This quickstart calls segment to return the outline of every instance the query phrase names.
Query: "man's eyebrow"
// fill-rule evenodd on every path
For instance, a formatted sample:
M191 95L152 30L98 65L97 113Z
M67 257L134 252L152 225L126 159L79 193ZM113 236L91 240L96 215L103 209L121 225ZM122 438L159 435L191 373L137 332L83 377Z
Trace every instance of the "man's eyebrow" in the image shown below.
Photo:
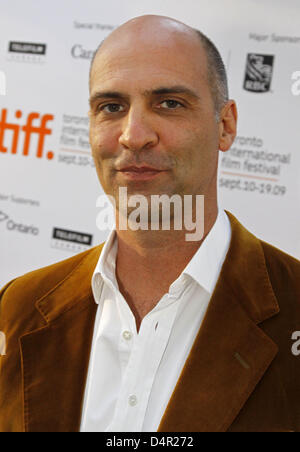
M91 106L95 101L96 101L100 99L106 99L104 98L114 99L128 97L123 93L115 91L98 91L90 97L89 102Z
M156 95L173 94L185 94L196 99L200 98L198 94L186 86L176 85L177 86L165 87L160 87L151 91L145 91L146 96L147 95L152 94Z
M192 98L199 99L199 97L196 92L185 86L175 85L176 86L164 87L159 87L155 89L151 90L145 90L143 93L144 96L156 95L175 94L185 94ZM128 98L129 96L124 93L117 91L98 91L90 97L89 103L91 105L96 101L100 99L113 99Z

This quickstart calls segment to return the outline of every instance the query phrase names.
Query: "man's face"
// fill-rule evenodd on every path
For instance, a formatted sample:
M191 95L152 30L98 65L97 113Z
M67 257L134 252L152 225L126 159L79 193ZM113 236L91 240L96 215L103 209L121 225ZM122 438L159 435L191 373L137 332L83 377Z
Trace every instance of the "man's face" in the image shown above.
M163 30L158 34L153 30L148 36L146 31L137 36L132 32L111 40L101 49L95 60L91 76L90 87L90 141L99 179L106 193L113 196L118 201L118 187L127 187L128 195L141 194L148 196L154 194L180 195L191 194L203 194L207 196L216 196L215 192L219 143L219 128L216 122L213 101L207 80L206 57L198 38L181 32L169 33ZM141 171L142 166L148 167L148 171ZM149 167L160 171L149 171ZM138 167L131 171L128 167Z

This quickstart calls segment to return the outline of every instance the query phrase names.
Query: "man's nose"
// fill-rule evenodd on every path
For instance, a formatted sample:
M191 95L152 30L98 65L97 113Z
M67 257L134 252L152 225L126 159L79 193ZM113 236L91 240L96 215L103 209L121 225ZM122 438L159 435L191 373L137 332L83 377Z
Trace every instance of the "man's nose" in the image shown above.
M122 127L122 132L119 138L119 143L123 146L130 150L137 151L144 149L150 148L156 145L159 140L159 136L154 124L155 122L152 117L150 112L147 112L141 109L137 109L131 108L126 116L123 120Z

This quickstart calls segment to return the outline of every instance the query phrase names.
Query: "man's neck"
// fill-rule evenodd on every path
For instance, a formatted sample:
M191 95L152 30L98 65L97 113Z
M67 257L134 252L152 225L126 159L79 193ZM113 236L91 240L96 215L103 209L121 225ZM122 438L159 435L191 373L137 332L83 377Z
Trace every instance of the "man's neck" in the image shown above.
M117 230L118 244L118 249L116 265L116 275L120 290L135 315L137 321L137 325L139 325L144 315L152 309L164 294L168 292L170 286L179 276L197 251L214 224L217 217L217 208L211 211L206 210L204 229L204 235L200 241L186 241L185 235L187 231L163 231L147 231Z
M155 272L156 268L163 266L164 262L177 260L179 267L181 262L188 262L195 253L213 226L216 220L218 212L217 205L206 211L204 220L203 235L200 240L190 241L186 240L186 236L190 231L184 229L180 230L140 230L134 231L129 228L126 230L120 230L117 223L116 228L118 240L118 263L120 267L131 261Z

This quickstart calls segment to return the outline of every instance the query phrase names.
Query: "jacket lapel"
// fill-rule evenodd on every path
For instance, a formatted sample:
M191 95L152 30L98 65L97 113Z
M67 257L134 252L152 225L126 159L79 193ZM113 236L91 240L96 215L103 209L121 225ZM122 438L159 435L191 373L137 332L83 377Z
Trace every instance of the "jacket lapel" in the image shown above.
M174 431L221 432L227 430L236 417L277 354L278 346L256 325L278 313L279 308L270 283L260 241L242 227L234 217L227 212L231 222L232 236L230 247L204 320L160 424L158 431Z
M79 430L82 404L89 360L93 329L97 306L94 301L91 289L91 278L99 257L101 246L92 250L66 279L45 296L36 302L36 307L45 320L45 326L24 335L20 338L24 399L24 426L26 432L70 432Z

